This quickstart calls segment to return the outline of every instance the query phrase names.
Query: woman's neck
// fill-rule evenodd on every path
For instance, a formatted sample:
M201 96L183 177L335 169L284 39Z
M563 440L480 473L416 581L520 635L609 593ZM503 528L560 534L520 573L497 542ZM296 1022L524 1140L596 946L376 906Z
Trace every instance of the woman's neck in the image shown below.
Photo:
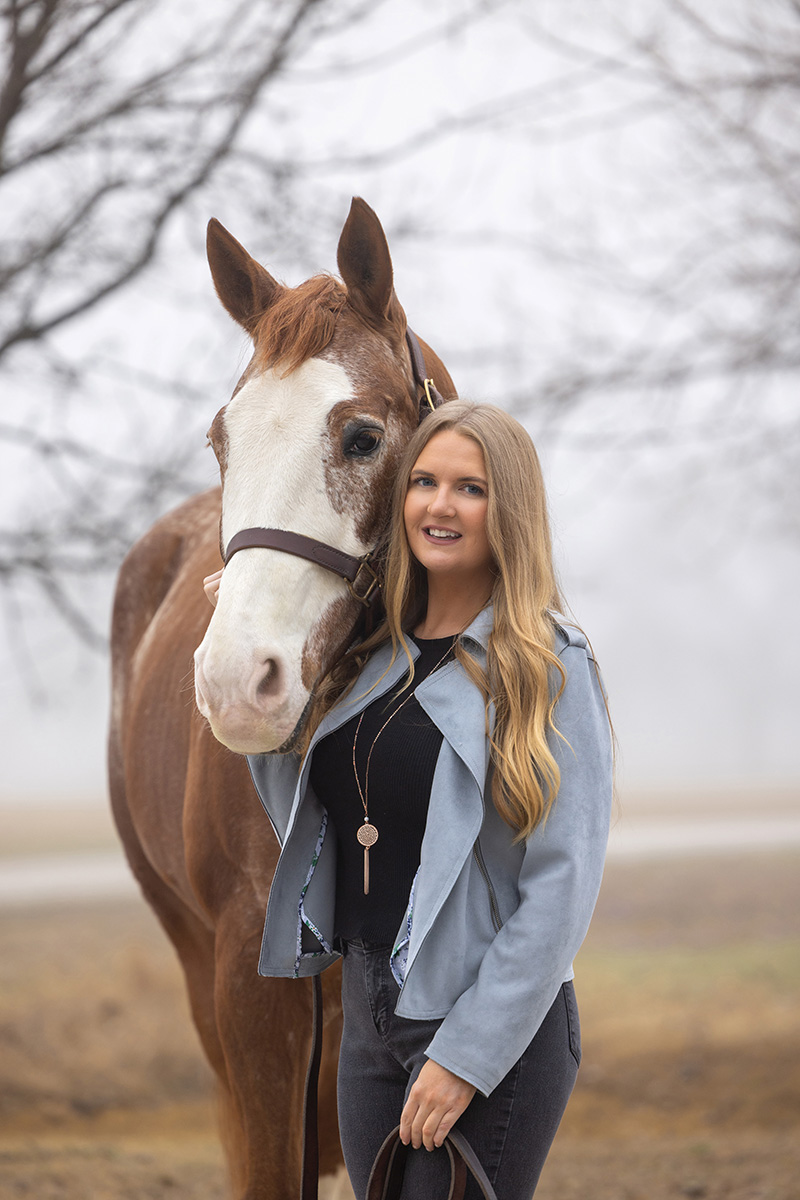
M414 629L414 633L421 638L430 639L457 635L467 628L491 598L491 589L487 592L485 584L456 586L447 586L428 576L428 600L426 613Z

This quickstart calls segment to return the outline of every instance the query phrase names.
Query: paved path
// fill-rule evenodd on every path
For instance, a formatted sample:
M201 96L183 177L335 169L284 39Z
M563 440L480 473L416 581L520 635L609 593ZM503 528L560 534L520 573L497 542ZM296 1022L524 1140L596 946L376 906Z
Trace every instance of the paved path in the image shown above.
M800 846L800 812L762 817L701 818L688 820L660 818L637 818L619 823L611 832L608 854L610 860L644 860L677 856L771 850Z
M628 861L701 854L720 854L800 847L800 815L789 812L762 817L678 819L631 817L620 820L611 833L608 856L610 861ZM138 896L139 892L121 851L56 854L0 859L0 907L24 907L36 904L62 903L73 900L97 901Z
M72 900L100 900L139 896L139 890L121 850L62 854L46 854L0 860L0 907L23 907L33 904L62 902Z

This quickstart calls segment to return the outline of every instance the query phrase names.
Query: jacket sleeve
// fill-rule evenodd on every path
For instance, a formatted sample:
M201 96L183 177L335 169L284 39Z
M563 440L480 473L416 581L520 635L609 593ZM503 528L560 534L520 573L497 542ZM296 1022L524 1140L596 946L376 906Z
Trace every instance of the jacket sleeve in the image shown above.
M568 677L554 715L555 725L565 740L552 736L550 745L561 770L560 790L544 827L538 827L528 839L519 878L519 905L494 938L482 961L476 981L458 999L428 1046L427 1055L488 1095L523 1054L554 1001L588 929L599 890L608 835L613 786L611 735L602 688L594 662L582 645L569 644L559 655Z
M300 757L294 753L284 754L267 753L258 755L246 755L251 776L262 805L271 823L280 844L283 845L292 809L299 776Z

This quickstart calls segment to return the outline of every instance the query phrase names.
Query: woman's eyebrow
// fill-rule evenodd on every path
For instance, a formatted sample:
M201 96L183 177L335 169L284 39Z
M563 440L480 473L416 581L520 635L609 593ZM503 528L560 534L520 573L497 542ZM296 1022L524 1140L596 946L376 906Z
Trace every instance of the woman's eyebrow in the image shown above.
M482 477L478 476L464 476L457 478L456 482L477 482L486 484L487 481ZM435 474L432 470L416 468L411 471L411 476L420 475L431 476Z

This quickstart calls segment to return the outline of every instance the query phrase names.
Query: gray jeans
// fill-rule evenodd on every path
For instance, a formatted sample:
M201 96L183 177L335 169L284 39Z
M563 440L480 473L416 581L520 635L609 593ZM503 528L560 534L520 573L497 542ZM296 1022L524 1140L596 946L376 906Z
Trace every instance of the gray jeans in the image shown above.
M371 1165L384 1138L398 1124L409 1089L426 1060L425 1051L441 1021L415 1021L394 1015L399 989L389 969L389 947L349 941L343 963L343 997L344 1023L338 1074L339 1125L346 1166L357 1200L364 1200ZM500 1200L530 1200L575 1082L581 1053L578 1015L572 983L564 983L537 1033L522 1056L487 1098L477 1092L457 1124L475 1151ZM449 1173L446 1151L420 1149L409 1154L401 1200L444 1200L448 1193ZM480 1200L480 1194L470 1177L465 1200Z

